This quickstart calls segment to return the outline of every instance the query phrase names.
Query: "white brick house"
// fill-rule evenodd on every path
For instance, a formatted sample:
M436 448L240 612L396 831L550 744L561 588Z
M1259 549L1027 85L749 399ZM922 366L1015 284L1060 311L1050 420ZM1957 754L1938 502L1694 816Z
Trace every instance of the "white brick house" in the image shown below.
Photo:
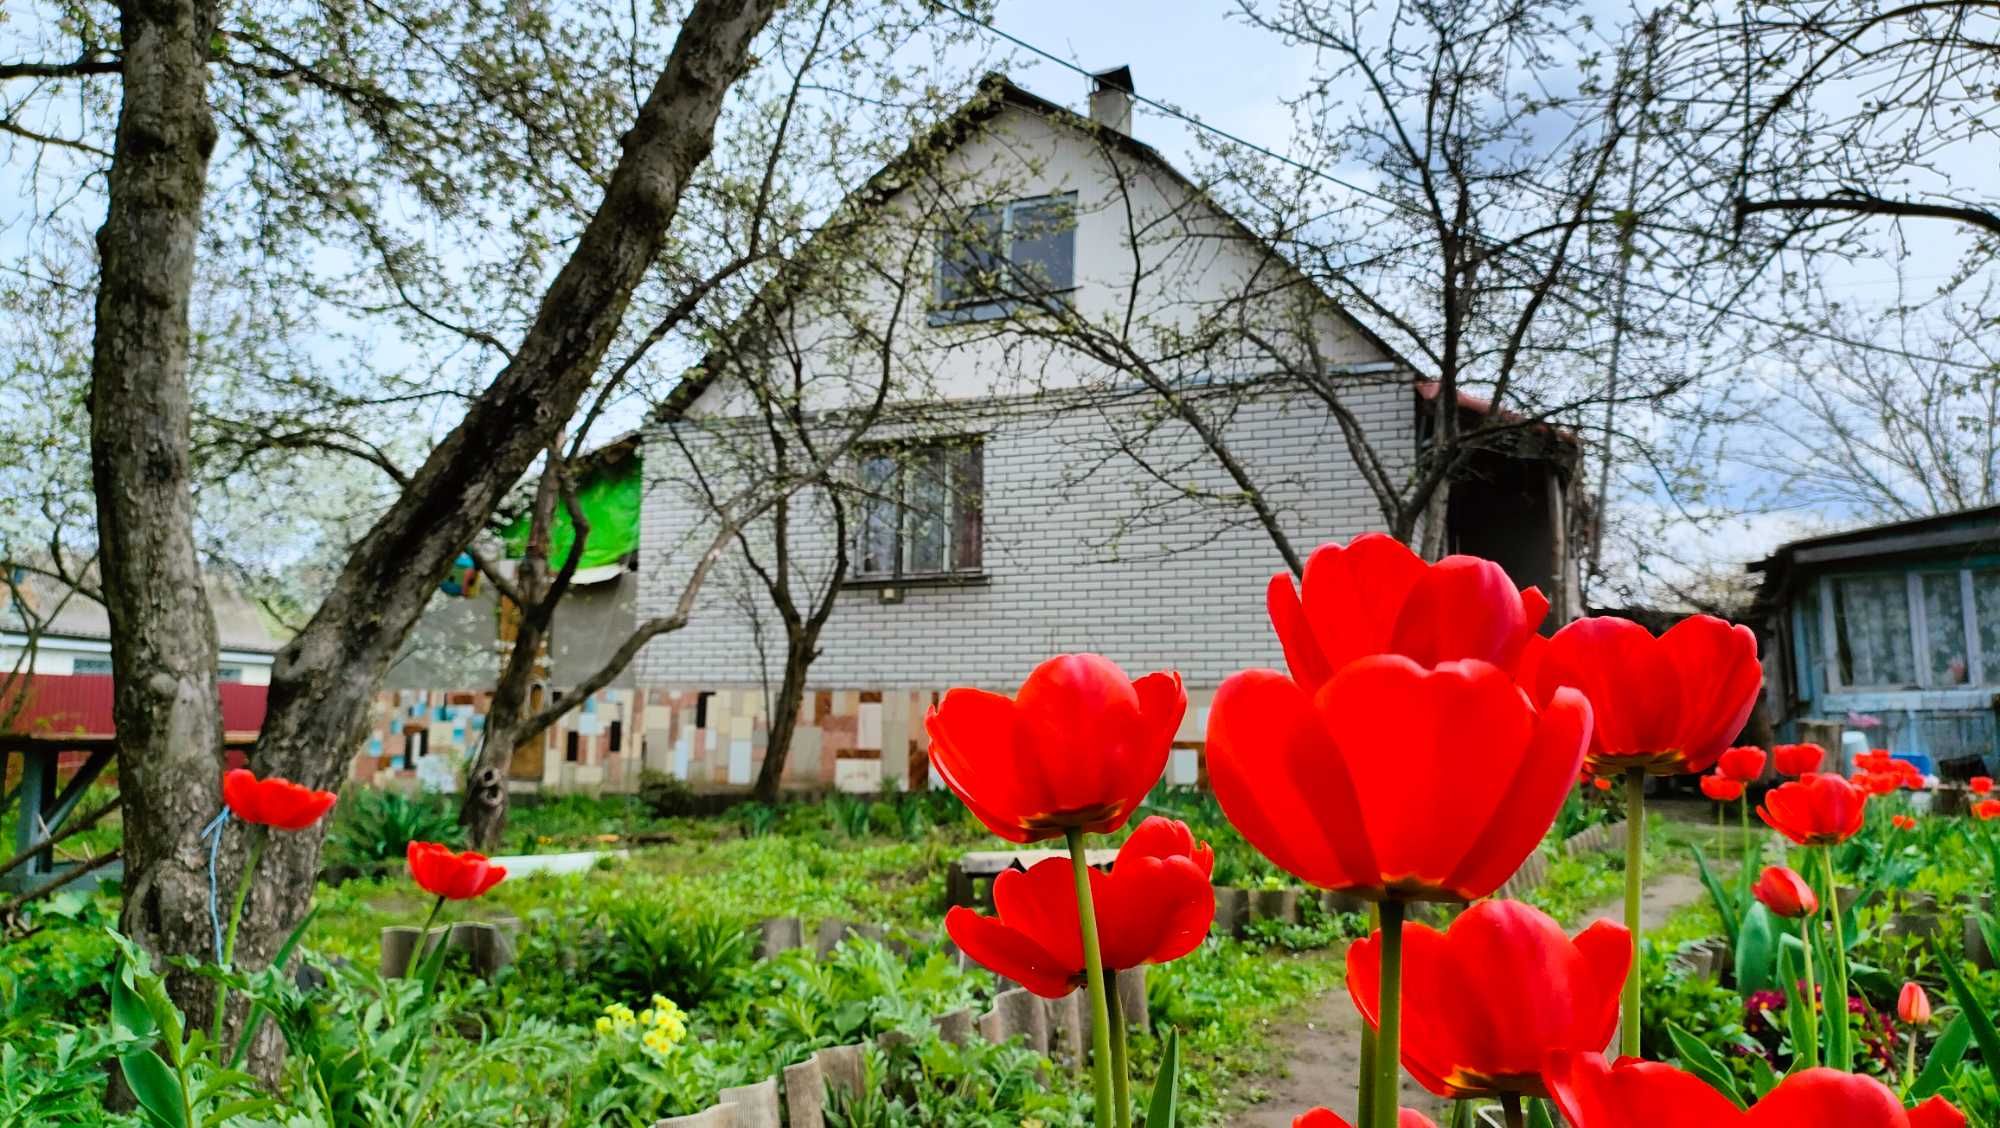
M1218 504L1233 482L1189 428L1158 420L1159 405L1134 378L1067 346L997 329L1000 302L960 301L953 261L962 243L924 230L921 215L953 209L992 242L983 252L1033 267L1082 317L1116 320L1129 302L1155 337L1191 330L1274 258L1152 149L1130 137L1129 73L1103 76L1085 118L994 78L948 128L938 176L871 195L866 206L912 215L916 301L882 312L895 326L898 383L876 436L907 441L856 460L875 500L855 503L852 571L822 635L785 778L796 785L924 785L922 711L952 684L1011 689L1043 657L1073 649L1105 653L1133 673L1172 667L1185 676L1191 703L1169 778L1193 783L1210 694L1229 672L1283 661L1264 614L1264 585L1285 563L1249 511ZM727 564L704 587L689 625L643 651L634 680L648 694L646 762L709 786L748 783L762 754L766 698L782 667L783 635L767 661L755 586L731 582ZM1191 395L1229 395L1221 429L1300 550L1381 526L1376 503L1324 403L1259 382L1252 359L1226 371L1227 341L1179 371ZM638 614L670 611L713 518L688 480L687 464L749 410L728 379L695 377L647 428ZM1376 337L1318 293L1308 323L1316 356L1357 376L1346 402L1389 464L1416 448L1421 412L1413 374ZM867 396L860 363L828 334L803 333L803 367L815 379L804 395L815 408L844 409ZM832 531L819 506L794 517L797 557L806 563L831 557ZM936 506L894 503L928 489ZM1063 222L1033 226L1053 205ZM1134 236L1172 226L1173 240Z

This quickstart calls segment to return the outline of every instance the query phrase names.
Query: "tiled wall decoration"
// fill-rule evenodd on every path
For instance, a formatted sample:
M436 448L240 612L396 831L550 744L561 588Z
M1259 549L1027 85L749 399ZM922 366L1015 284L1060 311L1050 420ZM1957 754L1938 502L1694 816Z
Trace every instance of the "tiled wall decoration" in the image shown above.
M767 749L769 724L764 692L756 689L699 690L654 688L604 690L571 712L515 760L515 787L553 791L626 792L635 790L644 768L671 774L705 791L745 788L755 781ZM806 693L783 780L789 789L865 792L941 786L929 765L924 716L943 694L941 690L816 690ZM400 690L377 695L373 727L354 756L352 776L358 782L450 791L458 788L483 731L491 692ZM1165 770L1168 783L1193 784L1206 780L1200 753L1212 691L1189 690L1189 705Z

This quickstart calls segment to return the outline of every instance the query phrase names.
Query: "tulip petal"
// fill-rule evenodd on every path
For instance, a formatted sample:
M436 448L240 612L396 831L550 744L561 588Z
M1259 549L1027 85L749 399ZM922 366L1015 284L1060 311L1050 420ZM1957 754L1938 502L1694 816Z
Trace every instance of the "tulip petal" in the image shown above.
M1411 589L1396 620L1386 650L1407 656L1427 668L1446 661L1473 658L1502 665L1514 656L1526 631L1521 593L1499 564L1477 557L1454 554L1426 568Z
M1364 836L1353 831L1362 822L1352 785L1307 693L1288 677L1273 670L1249 670L1231 676L1219 687L1211 707L1206 744L1212 790L1228 818L1252 845L1281 868L1311 884L1325 888L1374 887L1381 879Z
M1602 616L1576 620L1555 634L1541 656L1538 673L1539 700L1546 700L1562 685L1580 690L1593 706L1592 757L1652 757L1677 745L1682 698L1678 671L1667 652L1644 626L1627 619Z
M1536 716L1524 695L1501 669L1478 661L1452 662L1430 671L1399 655L1380 655L1352 662L1321 690L1315 704L1325 730L1333 734L1360 810L1366 838L1386 885L1420 896L1436 894L1465 862L1469 851L1513 797L1507 791L1531 748ZM1572 762L1561 776L1555 802L1560 803L1576 773ZM1523 858L1493 857L1492 866L1511 872ZM1411 803L1410 796L1424 796L1423 804Z
M1758 661L1756 637L1748 628L1706 615L1694 615L1680 621L1659 637L1659 646L1666 651L1674 667L1680 692L1678 745L1686 755L1683 771L1705 772L1741 730L1751 711L1762 685L1762 670Z
M1016 760L1015 703L1005 695L963 687L948 690L926 718L926 727L931 739L930 759L945 784L990 831L1009 841L1026 842L1051 836L1058 832L1030 833L1011 812L1047 810L1048 798L1038 791L1031 793L1026 785L1040 781L1024 777Z
M1424 561L1404 544L1382 533L1358 535L1348 545L1326 544L1309 556L1302 578L1301 601L1327 668L1336 673L1351 660L1384 651L1405 598L1427 569Z
M946 931L967 957L997 974L1020 983L1034 994L1046 998L1061 998L1074 990L1073 975L1060 959L1053 957L1031 939L997 920L958 905L948 912L945 921Z
M1068 858L1053 858L1040 861L1025 871L1008 869L997 876L991 886L997 919L1029 939L1065 968L1080 969L1084 963L1073 864ZM1091 874L1093 900L1106 876L1094 869Z
M1483 831L1443 884L1468 900L1488 895L1500 888L1538 847L1547 827L1554 822L1584 761L1591 724L1590 703L1579 693L1564 687L1535 714L1533 736L1511 779L1494 778L1487 784L1470 777L1461 785L1475 793L1486 788L1489 815ZM1503 762L1496 756L1481 766L1496 773Z
M1901 1104L1892 1091L1872 1077L1821 1067L1792 1074L1758 1102L1744 1121L1746 1128L1789 1128L1808 1125L1849 1126L1853 1128L1903 1128L1908 1119Z
M1744 1114L1727 1098L1692 1075L1663 1064L1627 1059L1610 1066L1600 1053L1552 1053L1543 1068L1544 1082L1572 1128L1729 1128L1744 1124Z
M1273 629L1278 636L1290 674L1300 685L1317 687L1334 673L1321 651L1307 619L1292 575L1286 572L1273 575L1267 587L1266 607Z
M1967 1128L1968 1118L1941 1096L1934 1096L1907 1111L1909 1128Z

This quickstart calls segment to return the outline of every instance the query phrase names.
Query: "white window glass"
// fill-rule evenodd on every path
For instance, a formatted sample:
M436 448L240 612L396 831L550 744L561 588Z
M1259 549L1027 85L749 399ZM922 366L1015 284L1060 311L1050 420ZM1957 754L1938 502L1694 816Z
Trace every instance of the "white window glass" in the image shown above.
M948 464L943 450L933 448L912 453L906 467L906 571L915 574L943 572L949 567L946 555L951 523L951 493Z
M1985 685L2000 685L2000 570L1974 571L1972 576L1975 615L1980 639Z
M894 575L896 571L898 514L899 510L897 461L892 455L884 453L866 457L861 464L860 522L856 566L857 574L864 576Z
M1914 684L1916 669L1912 649L1907 582L1902 575L1839 577L1831 580L1841 685L1853 687L1906 687Z
M1947 687L1967 684L1969 680L1968 657L1964 624L1962 593L1959 572L1925 573L1920 576L1920 587L1923 597L1929 686Z

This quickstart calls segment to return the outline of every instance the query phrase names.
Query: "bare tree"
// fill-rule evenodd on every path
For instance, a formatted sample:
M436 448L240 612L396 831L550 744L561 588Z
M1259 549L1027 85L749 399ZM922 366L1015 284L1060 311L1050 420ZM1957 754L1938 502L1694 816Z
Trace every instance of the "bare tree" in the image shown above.
M206 860L198 830L219 804L220 724L215 684L216 635L195 553L188 375L188 310L207 161L216 136L207 96L214 11L195 0L123 6L119 139L109 180L110 213L98 239L102 258L92 379L93 456L105 601L113 626L121 782L126 796L127 894L120 925L145 946L162 954L203 954L209 949ZM748 64L750 45L772 13L773 4L725 5L699 0L684 21L672 55L639 110L599 207L545 293L535 319L506 364L356 548L318 611L278 658L254 764L316 788L337 783L377 683L439 579L591 385L634 290L657 256L688 180L707 154L725 93ZM303 834L273 840L246 916L241 949L250 961L266 961L304 906L290 891L311 885L320 839ZM210 1005L198 979L177 976L175 995L194 1023L207 1024Z
M1824 324L1839 326L1856 339L1885 341L1899 352L1849 348L1809 338L1784 352L1784 363L1765 378L1766 402L1735 455L1766 482L1757 503L1875 521L1903 520L2000 502L2000 353L1992 339L1989 290L1938 307L1896 308L1874 317L1849 311L1836 304L1824 311Z

